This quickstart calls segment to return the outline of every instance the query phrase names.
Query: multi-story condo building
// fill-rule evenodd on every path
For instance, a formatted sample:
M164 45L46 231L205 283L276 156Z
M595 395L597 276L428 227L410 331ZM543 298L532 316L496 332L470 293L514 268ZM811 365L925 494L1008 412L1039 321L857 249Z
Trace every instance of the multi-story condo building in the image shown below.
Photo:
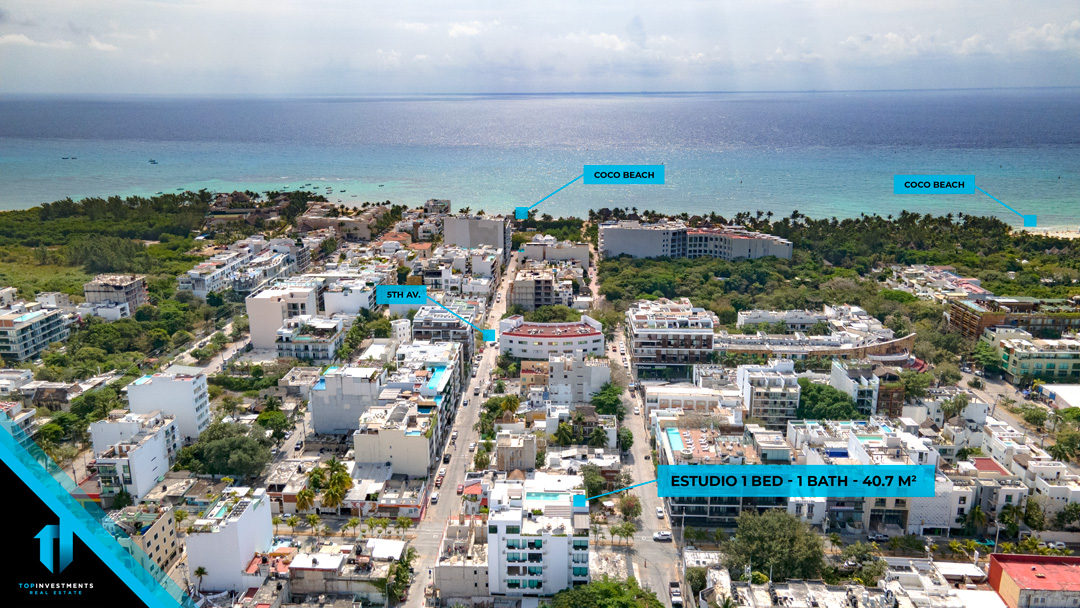
M875 373L873 364L859 364L834 360L829 379L829 385L851 397L860 413L869 416L877 414L878 394L880 386L880 377Z
M362 310L371 310L377 307L375 296L376 289L379 285L388 284L385 273L368 271L356 277L338 280L328 287L322 294L324 305L324 313L329 316L339 314L357 315Z
M563 405L586 403L611 379L610 365L607 359L587 357L580 351L572 354L560 355L550 355L547 364L547 378L544 384L547 388L548 398L552 404Z
M772 360L766 365L739 365L737 372L737 384L743 399L743 404L749 416L764 421L767 428L780 430L786 428L787 422L795 418L801 391L792 360Z
M250 342L254 349L276 349L277 333L286 319L303 315L315 315L318 311L319 284L315 281L304 282L300 281L276 285L257 292L245 298L245 302L250 326Z
M1080 341L1075 334L1066 336L1061 339L1037 339L1028 331L1007 326L994 326L986 329L981 339L995 349L1000 359L999 364L1007 381L1015 383L1031 380L1035 378L1050 380L1069 378L1073 379L1080 378Z
M599 251L606 257L625 255L642 258L669 257L677 258L684 257L693 258L707 256L728 260L744 258L750 259L771 256L790 260L793 243L779 237L746 230L738 226L727 226L720 228L692 228L679 221L669 221L653 224L642 224L637 221L621 221L602 224L599 228Z
M632 363L640 375L645 376L664 372L665 368L671 368L674 376L690 377L693 365L710 362L713 357L715 330L719 323L716 315L705 309L692 306L687 297L675 301L666 299L636 301L626 313L626 328Z
M322 434L342 434L354 432L358 427L359 418L367 409L378 402L379 395L386 382L386 371L381 367L364 367L345 366L327 368L312 388L309 406L313 431Z
M379 398L381 404L388 399L396 400L406 391L427 403L433 403L432 413L436 414L433 426L432 440L437 449L441 449L454 421L467 375L462 345L454 342L428 342L415 340L410 344L401 346L397 351L395 361L397 368L386 377L386 390L381 392ZM395 395L390 389L397 391Z
M228 487L220 497L205 509L202 516L190 522L189 532L185 536L187 559L191 572L202 566L208 572L203 578L202 589L208 591L244 591L249 587L244 571L256 553L268 553L272 547L273 533L270 499L264 488Z
M976 300L995 296L990 291L982 287L980 279L973 277L961 277L955 273L953 266L939 266L913 265L911 266L892 266L893 276L886 282L890 287L910 293L921 299L942 303L960 299Z
M277 332L276 348L279 358L294 358L320 365L332 363L337 359L337 352L344 343L345 333L342 320L339 316L332 319L307 315L287 318Z
M459 299L454 299L447 302L444 307L433 305L421 306L413 317L411 329L411 341L454 342L462 345L466 359L471 359L475 350L475 341L477 333L473 325L478 325L480 321L480 310L476 303Z
M129 314L133 314L139 307L149 302L146 282L144 275L118 274L100 274L92 281L84 284L84 296L87 303L95 304L126 303Z
M451 199L430 199L425 202L423 209L425 214L433 215L442 214L449 214L451 210Z
M137 502L156 485L158 478L170 470L180 446L179 434L173 416L167 416L158 411L146 414L129 413L123 410L113 410L108 419L92 423L89 428L95 456L95 461L100 479L102 498L111 499L123 489Z
M45 309L41 303L15 301L0 309L0 357L13 361L24 361L35 358L53 342L62 342L70 336L70 330L63 312L58 309Z
M206 295L211 292L220 293L232 287L232 281L236 272L253 259L255 253L250 245L245 243L213 256L182 275L178 276L178 290L190 291L198 298L205 299Z
M570 306L573 300L573 293L568 280L565 285L555 277L554 273L549 268L524 268L517 273L511 287L508 303L512 306L518 306L524 310L531 311L541 307L557 305Z
M369 463L386 462L391 464L393 473L423 478L437 462L437 444L434 439L436 419L436 402L432 399L398 397L385 405L372 406L359 417L359 428L353 435L354 457L357 462Z
M523 359L533 359L546 360L553 354L571 354L578 351L597 356L605 355L604 337L601 324L587 315L583 315L578 323L527 323L520 314L499 321L499 339L500 353Z
M1067 299L1045 299L1015 296L995 296L978 300L968 299L950 301L946 317L950 327L958 331L967 339L979 340L986 329L993 326L1008 326L1028 331L1039 338L1055 338L1066 332L1080 332L1080 296Z
M809 331L816 323L828 321L828 316L823 312L817 312L806 310L785 310L781 311L756 309L737 312L737 327L744 327L748 325L773 324L784 323L789 333Z
M485 245L502 249L502 263L508 262L512 244L512 228L510 218L501 216L488 217L484 216L459 216L443 218L444 241L446 245L468 248L476 248Z
M681 382L672 384L646 384L642 386L644 409L644 415L649 417L654 410L680 409L684 412L695 412L705 414L712 414L721 404L721 392L715 389L697 386L691 383Z
M518 433L508 430L500 430L496 436L494 455L490 465L495 470L509 473L515 470L526 471L537 467L538 438L533 433Z
M410 342L412 338L412 322L406 318L404 319L395 319L391 321L391 339L392 339L399 344L405 344Z
M384 206L372 207L364 210L354 209L351 215L342 215L335 205L331 203L311 203L305 213L296 219L298 229L302 232L330 229L340 237L350 241L369 241L373 238L372 229L380 217L390 210Z
M230 287L234 292L244 295L249 294L280 278L287 277L291 272L293 266L287 253L277 252L267 248L252 255L249 261L233 273Z
M125 532L125 536L116 538L123 545L130 545L138 550L129 550L144 567L150 570L151 564L167 574L183 555L183 547L178 540L172 508L167 506L140 505L109 512L112 521Z
M529 242L523 245L523 259L528 260L551 261L565 261L569 260L577 262L583 268L588 268L590 264L590 250L588 244L581 242L559 241L553 236L538 234Z
M159 373L138 378L126 387L130 412L138 414L149 414L159 411L175 418L176 427L183 441L194 441L211 423L206 375L200 374L195 375Z
M5 398L17 392L25 385L33 381L33 371L29 369L22 369L14 368L0 370L0 398Z
M34 419L36 414L36 410L32 408L26 408L21 401L0 401L0 415L7 418L10 421L12 434L18 439L27 438L33 435L36 430L34 424Z
M488 593L494 595L522 596L526 595L549 596L569 587L589 582L589 523L587 506L574 506L573 497L582 491L571 489L580 485L580 478L573 476L551 476L538 473L523 483L497 482L491 488L489 502L490 513L487 524L488 546Z

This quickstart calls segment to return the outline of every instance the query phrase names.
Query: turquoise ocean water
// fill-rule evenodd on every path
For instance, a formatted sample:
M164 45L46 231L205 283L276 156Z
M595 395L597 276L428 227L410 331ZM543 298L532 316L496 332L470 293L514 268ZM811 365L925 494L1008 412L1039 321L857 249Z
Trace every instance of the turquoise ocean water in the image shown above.
M334 99L0 99L0 209L23 208L66 197L142 194L204 188L212 190L310 188L346 204L387 200L415 205L429 198L450 198L455 206L510 213L515 206L532 204L580 174L584 164L666 164L667 182L664 186L600 186L575 183L537 208L553 215L585 215L589 208L622 206L673 212L733 214L743 210L789 215L794 209L813 217L912 212L994 215L1018 225L1020 218L984 195L893 195L892 174L975 174L976 184L1022 213L1038 215L1040 226L1080 227L1080 96L1075 89L1039 90L832 93L470 96Z

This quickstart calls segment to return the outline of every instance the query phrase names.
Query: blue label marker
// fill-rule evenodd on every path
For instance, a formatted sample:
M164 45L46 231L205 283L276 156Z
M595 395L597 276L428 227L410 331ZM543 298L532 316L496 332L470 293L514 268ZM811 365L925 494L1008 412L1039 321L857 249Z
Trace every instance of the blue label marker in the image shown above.
M921 465L660 465L658 473L658 496L663 497L714 497L737 496L764 497L935 497L935 474L933 466Z
M427 290L426 286L418 285L408 285L404 286L388 285L380 285L376 287L376 305L394 304L423 305L427 303Z
M515 207L515 219L520 220L524 220L528 219L530 207Z
M612 185L635 184L647 184L660 185L664 184L665 172L665 165L584 165L584 184L605 184Z
M1037 227L1037 215L1022 215L1023 221L1023 227Z
M953 193L971 194L975 192L974 175L894 175L894 194L930 194Z

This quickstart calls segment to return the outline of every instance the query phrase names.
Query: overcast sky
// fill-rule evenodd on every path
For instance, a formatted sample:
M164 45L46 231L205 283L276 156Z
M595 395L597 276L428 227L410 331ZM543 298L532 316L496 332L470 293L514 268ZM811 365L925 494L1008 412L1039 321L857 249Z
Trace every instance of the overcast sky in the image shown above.
M462 0L407 0L372 2L349 0L5 0L0 5L0 93L123 94L344 94L508 92L818 90L1080 85L1080 1L894 0L747 1L671 0L661 2L557 0L513 2Z

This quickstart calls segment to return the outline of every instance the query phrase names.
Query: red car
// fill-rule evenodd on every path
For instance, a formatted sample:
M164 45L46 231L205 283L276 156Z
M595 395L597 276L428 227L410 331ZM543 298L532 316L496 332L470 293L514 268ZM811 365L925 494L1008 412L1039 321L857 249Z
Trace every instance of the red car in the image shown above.
M443 481L442 477L438 477L435 482L435 487L440 489Z
M457 487L457 494L463 494L463 490L464 488L463 484L459 484Z

